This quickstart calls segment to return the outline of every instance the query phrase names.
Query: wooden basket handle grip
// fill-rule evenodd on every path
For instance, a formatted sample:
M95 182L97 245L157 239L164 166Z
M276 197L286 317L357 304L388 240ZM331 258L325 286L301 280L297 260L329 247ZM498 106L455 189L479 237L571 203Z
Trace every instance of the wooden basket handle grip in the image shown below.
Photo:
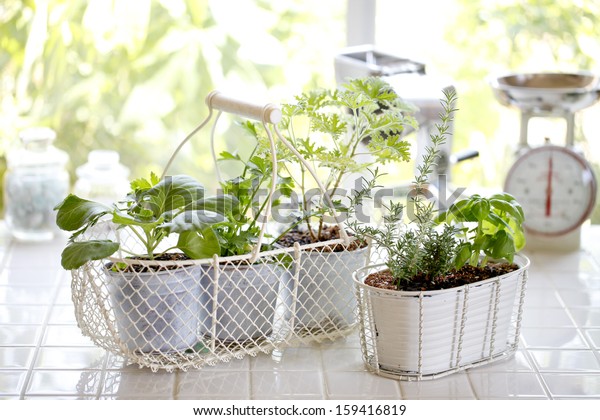
M244 101L237 98L231 97L218 91L213 91L206 97L206 103L208 107L228 113L233 114L260 121L266 124L276 124L280 122L282 117L282 113L280 108L273 104L260 105Z

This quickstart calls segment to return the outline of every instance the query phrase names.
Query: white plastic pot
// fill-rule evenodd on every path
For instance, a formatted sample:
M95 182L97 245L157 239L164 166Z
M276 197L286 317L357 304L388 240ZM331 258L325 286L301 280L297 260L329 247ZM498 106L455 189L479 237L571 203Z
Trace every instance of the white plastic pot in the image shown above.
M155 352L168 353L183 351L194 346L198 340L197 332L199 316L198 296L202 269L198 267L185 267L172 270L166 270L155 272L135 273L115 272L107 269L109 297L114 311L119 338L129 351L147 353Z
M361 248L352 251L326 252L311 250L306 250L301 253L300 265L296 287L296 279L291 275L285 286L285 291L288 297L286 301L291 313L289 318L294 321L294 328L317 328L329 325L335 325L339 330L356 324L356 297L352 283L352 273L365 264L368 248ZM296 299L292 298L295 289Z
M243 342L248 340L266 337L272 332L280 278L286 275L286 270L280 265L274 263L249 265L241 264L226 265L218 268L218 280L215 280L214 268L208 269L202 278L200 290L200 333L205 337L218 339L224 341Z
M387 290L365 285L364 281L369 274L384 269L384 265L361 268L353 274L359 300L359 315L361 342L364 360L369 368L379 374L407 379L454 372L476 363L485 363L515 350L518 342L518 333L525 289L526 271L530 262L525 256L516 255L515 262L520 268L508 274L463 286L442 290L419 292L410 292Z

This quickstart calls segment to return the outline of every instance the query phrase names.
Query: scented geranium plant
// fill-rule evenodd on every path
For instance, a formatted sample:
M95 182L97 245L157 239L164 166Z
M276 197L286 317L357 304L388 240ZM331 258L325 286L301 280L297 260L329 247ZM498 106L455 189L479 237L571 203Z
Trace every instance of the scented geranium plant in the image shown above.
M409 161L409 144L405 136L408 127L417 127L413 115L415 108L408 104L381 78L370 77L352 80L335 90L316 89L299 95L294 102L282 105L284 117L280 126L283 135L298 152L301 158L290 153L284 165L299 192L297 219L282 234L281 238L284 242L286 235L291 236L289 243L296 241L314 243L339 237L339 233L332 233L326 222L327 216L336 211L345 220L349 212L344 183L353 175L364 174L385 163ZM331 200L321 194L310 194L309 190L316 187L309 172L309 168L318 175Z

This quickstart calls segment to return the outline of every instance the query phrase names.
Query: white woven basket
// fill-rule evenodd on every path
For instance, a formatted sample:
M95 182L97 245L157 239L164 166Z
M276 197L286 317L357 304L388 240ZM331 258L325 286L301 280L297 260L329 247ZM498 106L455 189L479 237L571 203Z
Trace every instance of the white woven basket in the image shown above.
M432 379L508 357L517 350L529 262L525 256L517 255L514 260L520 269L504 275L463 286L443 290L412 292L379 289L365 284L364 280L370 274L386 268L382 263L362 268L353 273L359 305L359 332L363 357L367 369L379 375L402 380L419 380Z
M267 223L265 218L258 242L250 254L232 257L215 257L203 260L153 261L127 259L117 254L105 260L89 262L72 272L72 294L78 326L95 344L134 363L154 370L199 368L262 352L280 354L285 348L314 341L332 340L350 333L356 326L356 299L351 273L369 262L369 248L352 251L328 252L329 247L344 248L353 242L338 221L342 237L336 240L269 251L260 251ZM273 105L259 106L247 103L213 92L207 97L208 117L180 144L167 165L165 172L182 146L211 120L213 109L259 120L263 123L271 144L273 172L278 172L273 134L302 161L302 157L281 135L275 125L281 116L280 110ZM136 236L117 229L109 222L102 222L87 231L80 239L110 239L120 243L122 249L135 250L141 246ZM146 272L116 272L106 268L115 263L146 265ZM308 166L326 199L331 200L315 175ZM265 215L270 212L270 201L265 209ZM271 193L276 188L272 182Z

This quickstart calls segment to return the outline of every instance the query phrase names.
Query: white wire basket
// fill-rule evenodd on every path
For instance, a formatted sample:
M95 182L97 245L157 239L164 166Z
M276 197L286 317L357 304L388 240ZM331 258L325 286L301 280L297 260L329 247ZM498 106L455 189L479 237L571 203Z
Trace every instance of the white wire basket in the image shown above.
M466 369L510 357L517 350L527 280L528 258L517 254L514 261L520 268L507 274L463 286L442 290L411 292L380 289L363 283L368 275L386 268L384 264L376 264L359 269L353 274L358 302L359 333L363 360L368 370L381 376L408 381L436 379ZM379 261L378 252L374 251L373 258Z
M127 258L118 253L104 260L90 261L72 272L72 297L79 327L95 344L141 367L167 370L197 368L264 353L280 356L286 348L317 341L334 340L355 330L357 302L351 273L369 262L370 247L349 250L354 241L336 218L342 238L308 245L295 244L290 248L260 251L268 220L263 221L258 242L250 254L231 257L217 257L201 260L153 261ZM277 173L276 141L280 141L308 166L297 152L277 130L276 124L282 115L275 105L257 106L214 92L205 99L210 114L179 146L167 166L166 173L174 157L185 143L211 120L214 110L226 112L261 121L270 140L273 173ZM115 227L111 222L101 222L81 236L79 240L110 239L120 244L122 249L135 250L142 246L137 237ZM326 199L330 200L315 173L308 167ZM137 270L120 270L130 265L138 265ZM271 196L275 188L274 179L271 185ZM270 211L270 201L264 214Z

